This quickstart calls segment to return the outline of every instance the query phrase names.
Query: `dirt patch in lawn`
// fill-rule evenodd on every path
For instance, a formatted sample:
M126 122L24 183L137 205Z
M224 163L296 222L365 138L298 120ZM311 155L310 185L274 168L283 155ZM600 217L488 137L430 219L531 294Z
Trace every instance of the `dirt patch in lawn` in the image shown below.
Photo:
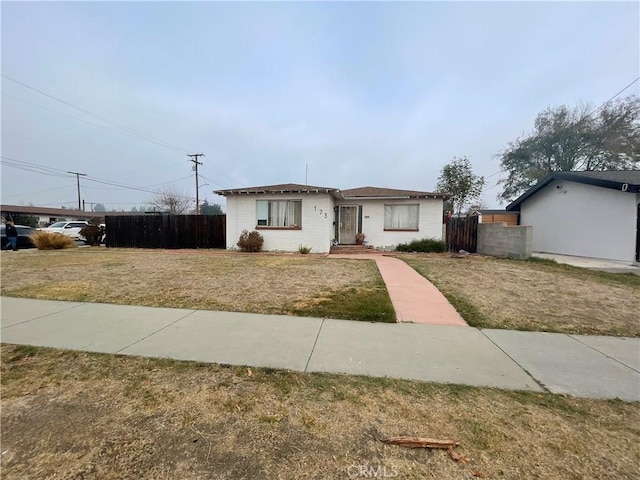
M640 405L620 402L576 399L547 394L525 393L394 380L231 367L4 345L2 349L2 472L5 479L81 478L86 479L241 479L364 478L353 473L381 469L402 479L470 479L472 469L491 478L537 478L552 479L585 478L635 479L640 458ZM400 434L459 440L458 452L471 460L468 466L453 462L445 451L409 450L379 442L381 438Z
M395 314L379 273L374 262L313 256L215 254L209 251L170 251L92 248L60 251L38 251L2 256L2 295L33 298L183 308L278 314L314 315L319 312L334 317L360 320L395 321ZM339 294L352 288L369 296L374 292L376 308L367 312L346 308Z
M640 277L633 275L613 274L562 265L474 256L456 258L443 254L439 255L398 255L402 259L435 284L451 301L468 323L476 327L513 329L585 334L597 334L623 336L640 336L640 323L637 316L640 311Z

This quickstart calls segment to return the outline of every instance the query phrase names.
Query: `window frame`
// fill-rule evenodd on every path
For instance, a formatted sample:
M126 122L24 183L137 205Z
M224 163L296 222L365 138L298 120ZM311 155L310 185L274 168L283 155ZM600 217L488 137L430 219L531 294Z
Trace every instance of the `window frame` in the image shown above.
M255 230L302 230L302 199L260 199L256 201L256 213ZM290 204L299 204L299 224L287 225L269 225L269 222L272 217L270 214L271 210L271 204L277 202L287 202L287 211ZM264 215L264 208L259 208L260 202L266 202L266 218L260 218L261 215ZM296 221L296 207L293 205L293 220ZM265 220L267 224L259 224ZM262 213L258 211L263 210Z
M419 231L420 217L420 203L407 203L397 204L384 204L383 208L384 208L383 214L384 218L383 221L384 231L403 232L415 232ZM395 208L400 207L404 207L408 208L412 207L416 207L415 219L416 227L414 228L409 226L403 227L399 227L387 226L387 207ZM392 215L393 218L393 212Z

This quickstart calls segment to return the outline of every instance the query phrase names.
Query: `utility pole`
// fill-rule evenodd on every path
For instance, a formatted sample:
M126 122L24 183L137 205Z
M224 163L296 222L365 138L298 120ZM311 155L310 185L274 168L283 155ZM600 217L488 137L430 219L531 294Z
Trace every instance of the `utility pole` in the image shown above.
M197 153L195 154L188 154L190 161L194 163L195 178L196 198L196 214L199 214L200 210L199 205L199 188L198 169L198 165L202 165L202 162L198 162L198 157L205 156L203 153Z
M67 173L73 174L76 175L77 181L78 204L78 211L82 211L81 201L80 186L79 177L81 176L85 176L88 174L83 173L68 171Z

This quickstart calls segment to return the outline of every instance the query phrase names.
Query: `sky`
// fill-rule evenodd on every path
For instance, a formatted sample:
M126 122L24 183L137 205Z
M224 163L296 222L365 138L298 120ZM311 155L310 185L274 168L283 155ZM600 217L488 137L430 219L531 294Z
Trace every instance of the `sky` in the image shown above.
M65 172L86 173L79 180L87 211L100 202L109 210L129 210L150 204L157 192L167 188L195 198L195 179L188 153L205 153L200 169L200 200L225 204L212 190L296 182L344 189L365 186L434 191L441 168L455 157L469 156L475 173L488 178L482 199L486 207L498 207L500 165L497 155L511 142L532 129L536 115L549 106L604 103L640 75L640 2L46 2L1 2L1 203L72 208L77 206L76 176ZM639 81L621 95L640 94Z

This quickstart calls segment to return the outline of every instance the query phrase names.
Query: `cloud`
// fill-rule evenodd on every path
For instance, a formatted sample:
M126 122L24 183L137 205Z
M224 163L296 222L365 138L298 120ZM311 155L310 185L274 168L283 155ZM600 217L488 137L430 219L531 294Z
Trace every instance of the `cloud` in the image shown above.
M175 181L176 187L190 193L195 188L191 173L186 151L207 153L201 172L211 185L200 193L223 187L304 181L306 164L309 168L309 182L342 188L370 185L429 190L434 187L441 167L454 156L470 155L478 174L490 175L500 169L493 156L531 125L536 114L550 104L604 101L632 79L639 71L638 4L566 3L203 3L14 3L2 4L2 71L8 75L179 148L167 148L64 117L2 97L2 154L139 186ZM3 198L40 204L74 198L74 190L64 188L68 179L42 177L2 167ZM142 204L152 195L128 190L101 190L105 186L87 185L87 199L106 204ZM2 92L93 122L99 121L4 80Z

